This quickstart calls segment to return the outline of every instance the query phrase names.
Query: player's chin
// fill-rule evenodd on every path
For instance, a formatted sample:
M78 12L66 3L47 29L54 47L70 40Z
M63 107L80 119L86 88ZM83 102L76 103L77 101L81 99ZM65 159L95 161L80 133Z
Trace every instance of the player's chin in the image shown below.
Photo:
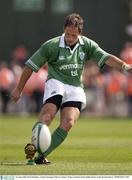
M67 44L70 46L72 46L76 43L74 42L69 42Z

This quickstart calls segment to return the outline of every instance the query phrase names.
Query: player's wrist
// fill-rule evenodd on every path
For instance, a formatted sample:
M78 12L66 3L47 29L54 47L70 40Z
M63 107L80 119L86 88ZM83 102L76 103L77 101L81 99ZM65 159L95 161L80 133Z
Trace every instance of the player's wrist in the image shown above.
M132 67L128 64L124 63L122 65L122 70L126 72L128 72L131 68Z

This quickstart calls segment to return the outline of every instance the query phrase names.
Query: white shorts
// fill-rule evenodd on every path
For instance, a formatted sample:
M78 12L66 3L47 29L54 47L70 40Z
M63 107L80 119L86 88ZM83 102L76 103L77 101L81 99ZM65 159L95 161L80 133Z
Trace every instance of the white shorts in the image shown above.
M70 85L65 84L55 79L51 79L49 80L45 83L45 87L43 101L44 104L46 100L53 96L57 95L61 95L63 97L62 100L62 104L69 101L77 101L82 102L82 106L81 109L84 109L86 105L86 98L85 93L82 87L78 87Z

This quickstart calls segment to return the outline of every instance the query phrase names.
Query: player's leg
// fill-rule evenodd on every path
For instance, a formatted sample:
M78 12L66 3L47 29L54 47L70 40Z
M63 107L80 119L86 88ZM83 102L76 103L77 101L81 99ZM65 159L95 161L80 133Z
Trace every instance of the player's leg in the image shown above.
M63 84L63 85L65 92L63 95L63 103L61 107L60 121L60 125L59 126L54 132L52 135L52 141L50 146L46 152L44 154L45 158L46 157L54 150L64 141L67 136L68 132L72 127L75 123L80 114L81 109L82 109L85 107L86 103L86 99L84 91L81 87L76 87L69 85L67 85Z
M55 104L51 103L46 103L43 107L39 115L39 120L37 124L40 123L47 124L45 125L49 126L53 119L56 113L58 108L57 107ZM36 164L49 164L50 162L45 158L43 154L39 154L35 159L36 160L34 160Z
M61 108L62 112L61 110L61 115L60 128L61 128L68 132L73 126L78 118L79 118L80 114L81 108L82 103L80 102L69 101L69 102L64 103Z
M38 119L38 124L39 122L47 125L48 126L49 126L51 122L55 116L55 115L57 111L56 105L55 105L51 103L46 103L42 108L39 114Z
M74 125L80 114L81 104L81 102L67 102L62 105L60 117L60 124L58 128L56 129L52 135L52 139L51 144L47 151L44 154L45 158L49 154L59 146L64 141L68 134L68 132L72 127Z
M76 87L63 84L57 81L58 86L57 87L55 90L56 80L53 83L51 79L50 83L51 81L50 88L52 85L52 90L51 94L54 93L56 93L56 91L59 91L59 95L60 93L63 97L62 102L63 100L63 103L61 107L60 118L61 118L59 127L53 132L52 137L51 144L47 151L43 153L43 157L46 157L54 150L64 141L67 136L68 132L72 127L79 116L80 114L80 110L85 106L85 102L86 102L84 90L81 88ZM40 159L42 159L41 156ZM54 92L53 90L54 88Z
M47 125L49 125L57 112L59 109L61 105L63 96L64 90L62 86L59 81L52 79L51 79L47 81L45 85L45 88L43 100L44 105L39 115L39 121L46 124Z
M33 128L39 123L43 123L47 125L48 127L56 114L61 105L62 100L62 96L61 95L57 95L52 97L51 97L46 100L44 105L39 115L39 119L37 123L35 124ZM32 159L35 153L32 143L31 145L30 143L26 145L25 149L26 157ZM44 157L42 157L37 160L35 160L36 165L37 164L48 163L48 161L46 161Z
M56 95L54 96L53 96L49 98L45 101L45 103L42 108L39 114L38 118L38 122L34 125L33 130L34 128L38 123L42 123L47 125L48 127L54 118L61 105L62 100L62 96L60 95Z

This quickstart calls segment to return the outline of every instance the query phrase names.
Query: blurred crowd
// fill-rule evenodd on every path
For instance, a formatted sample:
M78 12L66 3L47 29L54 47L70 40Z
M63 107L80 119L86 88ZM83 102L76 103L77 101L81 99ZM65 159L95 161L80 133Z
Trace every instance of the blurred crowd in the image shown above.
M18 113L24 115L32 113L37 113L39 112L42 105L43 97L43 93L45 82L47 78L47 68L46 64L43 68L40 69L38 73L33 73L31 77L28 81L24 89L20 99L16 104L11 101L10 96L11 91L13 90L15 86L19 79L24 67L25 63L25 61L29 58L30 54L27 48L23 45L20 45L15 48L11 54L11 60L8 64L6 61L1 61L0 64L0 112L3 113Z
M132 117L132 74L125 73L106 67L103 72L100 71L97 65L94 61L91 61L86 64L88 70L84 70L84 74L83 78L84 84L87 100L87 105L83 113L90 114L97 116L126 117ZM42 105L43 97L43 92L47 75L48 68L47 65L40 69L38 73L33 73L26 85L21 96L21 98L15 105L10 99L10 94L12 90L15 86L19 79L23 69L25 61L30 57L30 53L24 45L20 45L15 48L11 54L11 58L10 62L0 60L0 113L8 113L24 115L29 115L32 113L38 113ZM132 65L132 43L126 42L120 54L120 58L125 62Z

